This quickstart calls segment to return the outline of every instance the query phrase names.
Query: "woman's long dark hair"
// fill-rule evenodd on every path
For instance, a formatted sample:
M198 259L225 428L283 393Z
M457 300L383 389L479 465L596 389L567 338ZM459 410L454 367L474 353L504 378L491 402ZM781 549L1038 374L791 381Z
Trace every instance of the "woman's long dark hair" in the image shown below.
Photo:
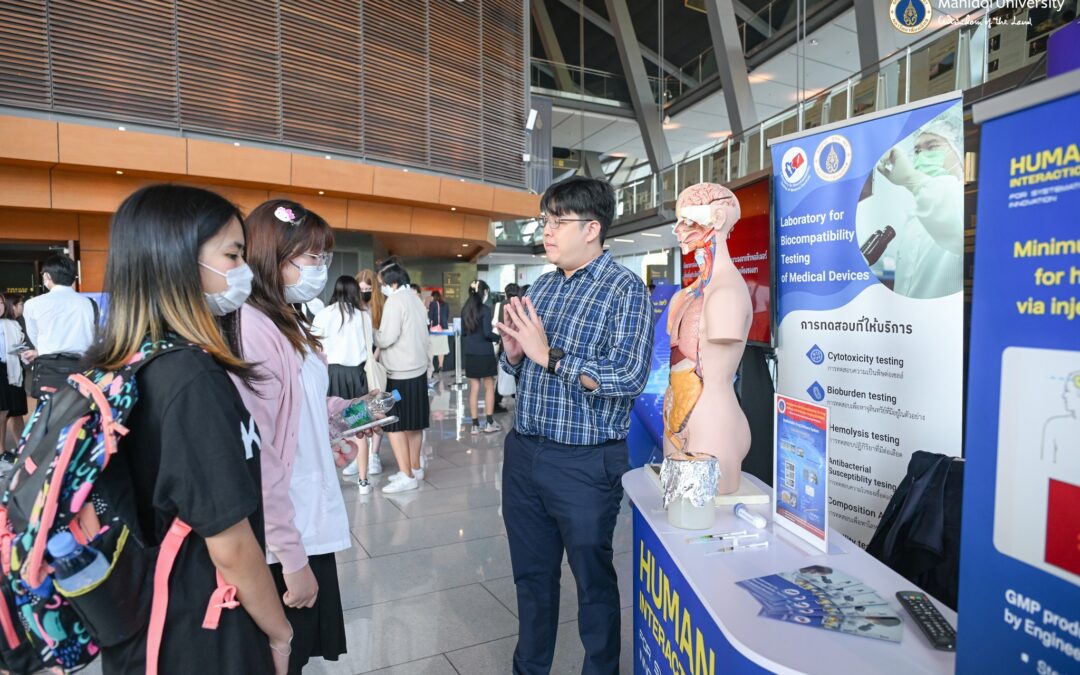
M245 221L247 232L247 260L254 274L252 293L248 302L269 318L297 352L302 354L306 347L316 351L322 349L319 340L312 332L310 322L303 313L286 303L281 268L284 263L306 252L329 252L333 248L334 236L330 227L324 219L291 200L276 199L265 202L252 211ZM280 208L288 209L293 217L288 221L280 220L274 213Z
M204 189L175 185L152 185L136 191L122 203L112 219L109 249L104 290L109 294L109 313L103 332L84 358L91 368L119 369L136 353L146 339L161 340L170 332L204 349L224 368L251 382L252 366L241 359L237 311L216 321L205 299L198 260L201 246L216 235L234 219L244 225L239 210L224 198Z
M482 280L477 280L470 287L469 296L462 310L462 319L466 334L476 333L482 329L481 323L483 314L483 304L484 296L489 293L489 287L487 283Z
M337 303L342 319L343 324L354 315L356 310L364 310L366 307L359 293L359 286L355 278L344 274L337 279L330 301L331 305Z

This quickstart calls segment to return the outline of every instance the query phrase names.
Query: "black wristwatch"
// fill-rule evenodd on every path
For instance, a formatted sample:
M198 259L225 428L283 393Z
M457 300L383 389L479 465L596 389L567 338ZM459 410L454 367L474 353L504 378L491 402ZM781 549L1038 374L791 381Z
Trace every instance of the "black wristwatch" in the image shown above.
M556 367L559 361L565 357L566 355L564 351L558 348L551 348L549 351L549 357L547 367L547 371L552 375L556 374Z

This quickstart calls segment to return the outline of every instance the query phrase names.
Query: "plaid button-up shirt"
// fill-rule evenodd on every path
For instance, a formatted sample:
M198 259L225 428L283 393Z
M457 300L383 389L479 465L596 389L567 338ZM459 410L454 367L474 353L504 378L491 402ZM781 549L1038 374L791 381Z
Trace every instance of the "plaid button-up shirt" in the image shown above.
M634 398L642 392L648 378L653 340L651 308L647 287L642 280L605 253L568 278L559 270L544 275L530 287L528 295L542 320L551 348L561 348L566 354L554 376L526 357L516 367L509 364L504 353L501 359L501 368L518 377L515 429L519 434L543 437L561 444L588 446L626 438L629 431L631 410ZM591 392L579 382L583 373L600 385Z

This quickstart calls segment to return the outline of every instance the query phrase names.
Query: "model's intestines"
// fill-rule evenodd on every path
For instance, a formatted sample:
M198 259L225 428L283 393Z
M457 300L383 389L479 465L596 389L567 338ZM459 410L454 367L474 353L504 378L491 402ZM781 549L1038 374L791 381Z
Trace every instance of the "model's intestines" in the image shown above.
M694 253L700 268L700 278L676 296L670 308L668 329L672 342L672 363L669 387L665 400L665 455L690 452L714 455L720 462L721 473L719 491L722 495L738 489L742 461L749 449L750 438L749 427L734 394L732 382L743 352L752 317L749 291L727 253L726 240L740 216L740 206L733 193L721 185L704 183L686 188L678 199L676 233L683 253Z

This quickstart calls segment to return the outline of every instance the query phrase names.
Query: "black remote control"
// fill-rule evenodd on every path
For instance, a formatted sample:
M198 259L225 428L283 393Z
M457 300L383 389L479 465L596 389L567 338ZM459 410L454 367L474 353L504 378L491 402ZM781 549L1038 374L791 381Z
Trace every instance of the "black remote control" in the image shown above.
M956 631L924 593L915 591L899 591L895 595L903 607L912 617L935 649L946 651L955 651Z

